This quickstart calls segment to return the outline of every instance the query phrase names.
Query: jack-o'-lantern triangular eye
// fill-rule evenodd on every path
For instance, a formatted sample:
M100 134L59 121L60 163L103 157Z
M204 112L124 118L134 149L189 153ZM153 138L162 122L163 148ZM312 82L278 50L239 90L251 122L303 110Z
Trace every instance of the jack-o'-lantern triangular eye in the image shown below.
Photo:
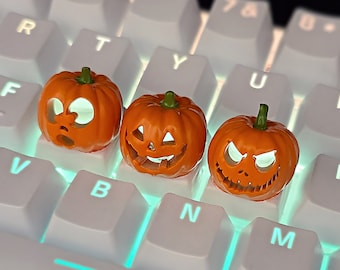
M173 145L175 144L175 140L173 136L172 136L170 132L167 132L164 137L162 142L164 146L165 145Z
M144 132L144 128L142 125L140 126L135 130L133 131L133 135L138 139L142 141L144 140L144 134L143 136Z

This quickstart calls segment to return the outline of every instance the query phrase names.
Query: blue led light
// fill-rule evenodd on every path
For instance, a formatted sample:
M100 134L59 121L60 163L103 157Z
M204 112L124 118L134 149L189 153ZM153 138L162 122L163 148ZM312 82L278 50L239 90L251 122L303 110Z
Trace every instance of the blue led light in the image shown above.
M95 270L95 268L93 268L78 264L58 258L54 260L54 264L62 266L66 268L80 270Z

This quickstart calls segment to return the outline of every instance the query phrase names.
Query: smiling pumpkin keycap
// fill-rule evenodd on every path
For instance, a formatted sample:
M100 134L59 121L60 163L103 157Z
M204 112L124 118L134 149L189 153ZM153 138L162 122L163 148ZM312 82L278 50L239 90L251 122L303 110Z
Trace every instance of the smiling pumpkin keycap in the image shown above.
M125 112L120 133L120 145L123 156L126 162L140 172L145 173L173 178L187 174L196 166L201 159L203 155L206 139L206 120L203 112L190 98L177 96L174 92L169 91L164 94L150 95L144 95L136 99Z

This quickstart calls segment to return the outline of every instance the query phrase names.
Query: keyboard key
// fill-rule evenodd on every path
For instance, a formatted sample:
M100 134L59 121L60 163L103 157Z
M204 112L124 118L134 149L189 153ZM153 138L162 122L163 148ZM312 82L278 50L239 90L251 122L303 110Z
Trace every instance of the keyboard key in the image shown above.
M0 24L0 36L5 37L0 44L0 74L6 76L29 82L37 83L41 84L47 80L54 73L67 46L66 42L60 31L54 22L34 19L10 12Z
M77 150L69 149L56 145L49 141L42 135L38 139L36 146L36 151L35 155L36 157L49 160L57 167L68 171L77 172L81 170L85 170L102 175L107 176L111 175L116 163L117 155L116 153L120 151L119 148L119 143L117 144L118 138L115 139L103 149L89 153L81 152Z
M264 217L271 220L278 221L279 219L280 208L280 204L282 193L275 196L268 200L260 201L255 201L224 192L215 185L212 178L210 176L208 183L205 188L200 201L212 204L222 206L229 215L235 217L245 220L252 220L259 216Z
M127 106L134 92L137 81L140 77L142 69L142 64L137 54L130 41L124 38L106 36L90 30L84 29L79 32L79 34L68 51L61 64L61 70L79 70L80 68L85 66L90 67L98 74L103 74L111 78L118 86L121 91L125 106Z
M0 230L22 235L36 240L40 239L47 225L51 215L59 199L66 188L66 184L60 175L56 172L54 167L49 161L32 158L4 148L0 148Z
M273 38L273 28L269 6L269 2L261 1L216 0L210 13L208 21L200 39L195 53L207 56L213 67L215 73L224 78L231 70L235 64L241 64L255 68L263 69Z
M134 2L128 12L124 21L122 36L129 38L131 40L140 56L147 59L151 56L156 47L160 46L164 46L174 50L177 50L189 53L201 22L199 9L196 0L174 0L170 1L148 0L139 0Z
M242 269L247 270L262 270L267 269L284 270L288 269L311 270L319 270L321 265L322 257L322 252L318 237L314 232L287 226L261 218L257 218L242 231L236 251L237 256L235 256L232 264L230 270Z
M47 269L52 270L70 269L79 270L124 270L126 268L103 261L100 261L88 256L84 256L44 244L39 244L38 242L28 239L5 233L0 231L0 259L2 268L8 270L26 269L33 270Z
M49 20L56 21L68 41L72 43L80 30L85 28L105 34L105 35L114 36L120 27L125 13L129 6L129 1L123 0L97 0L93 1L85 0L51 0L51 8L48 16Z
M206 114L209 109L209 106L216 88L217 82L210 65L207 59L202 56L190 55L182 52L176 51L162 47L158 47L152 56L145 70L135 93L134 98L147 94L159 94L164 93L167 91L173 91L180 96L185 96L191 98Z
M56 209L52 217L46 233L45 242L78 252L115 262L124 263L133 244L138 231L148 208L147 204L134 185L129 183L125 183L107 178L84 171L80 171L75 177Z
M284 37L279 49L271 70L275 72L286 74L292 82L294 94L304 97L317 83L324 84L335 87L338 83L338 78L340 71L338 65L340 56L339 52L340 38L340 19L299 8L297 8L291 18Z
M318 84L306 97L300 107L300 110L297 116L296 124L294 129L294 133L298 140L301 150L301 156L299 162L302 166L306 166L320 153L334 156L340 158L340 154L338 150L340 146L340 125L338 120L340 116L340 89Z
M335 270L340 269L340 250L336 252L331 255L328 267L327 269L330 270Z
M232 237L233 229L232 224L223 209L220 207L198 202L169 193L164 196L159 207L154 215L147 232L141 245L135 261L135 266L144 269L197 269L201 270L206 269L221 269Z
M28 154L34 153L35 147L35 143L37 140L40 133L37 123L36 115L37 113L37 101L41 88L39 84L28 83L5 77L0 75L0 147L5 147L21 153Z
M296 210L293 214L291 222L292 225L312 230L318 233L320 240L335 244L340 245L340 237L339 233L340 221L340 207L338 201L338 195L340 192L340 159L325 155L319 155L310 166L306 167L302 173L303 177L300 179L302 192L300 192L301 196Z
M294 99L289 82L286 76L280 74L264 72L260 70L237 64L228 77L221 90L220 95L214 107L214 111L208 125L209 131L214 134L221 124L230 118L240 115L257 115L259 104L264 103L269 105L268 119L280 122L287 126L289 121L294 104Z
M1 1L0 4L0 18L4 18L6 15L8 13L15 10L16 12L26 16L42 19L46 19L48 14L49 9L51 0L28 0L24 1L18 0L13 0L9 1Z

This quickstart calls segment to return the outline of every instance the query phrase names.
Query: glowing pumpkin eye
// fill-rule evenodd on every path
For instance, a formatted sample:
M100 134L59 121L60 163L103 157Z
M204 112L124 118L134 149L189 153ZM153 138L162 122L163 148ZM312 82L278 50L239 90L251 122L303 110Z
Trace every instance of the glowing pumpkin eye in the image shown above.
M75 121L78 124L83 125L87 124L93 120L94 116L94 109L92 103L88 100L84 98L77 98L71 103L69 107L69 111L77 114Z
M52 98L48 100L47 107L47 116L49 121L51 122L55 122L55 116L60 114L64 111L63 104L58 98Z
M167 132L164 137L163 141L163 145L173 145L175 144L175 140L173 136L172 136L170 132Z
M239 163L242 159L247 157L247 153L243 154L239 151L233 142L231 142L227 145L226 149L225 154L226 161L231 165L235 165Z
M140 126L135 130L133 131L133 135L138 139L142 141L144 140L144 134L143 136L144 132L144 128L142 125Z
M272 151L257 155L252 156L255 158L255 164L257 168L261 171L265 171L269 169L275 162L276 160L276 155L275 157L276 151L277 150L272 150Z

